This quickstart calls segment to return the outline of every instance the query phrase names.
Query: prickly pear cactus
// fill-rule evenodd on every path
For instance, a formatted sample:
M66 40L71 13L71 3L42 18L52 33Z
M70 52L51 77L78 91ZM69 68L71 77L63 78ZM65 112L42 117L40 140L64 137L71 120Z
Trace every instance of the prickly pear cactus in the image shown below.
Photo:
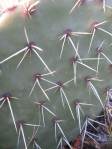
M0 96L0 149L56 149L60 148L62 149L65 144L71 149L74 147L70 143L79 133L81 136L81 145L75 147L75 149L83 148L85 140L89 139L94 142L96 148L98 148L101 141L98 137L103 137L104 142L111 134L112 129L111 114L108 110L111 109L111 104L108 107L107 101L109 93L109 103L111 103L110 93L107 89L112 87L112 35L112 21L111 17L112 7L111 1L99 0L42 0L38 1L34 0L4 0L0 2ZM96 117L103 110L105 115L103 121L99 121ZM94 133L91 129L95 129L96 125L104 128L101 130L99 129L96 137ZM89 132L89 125L92 125Z

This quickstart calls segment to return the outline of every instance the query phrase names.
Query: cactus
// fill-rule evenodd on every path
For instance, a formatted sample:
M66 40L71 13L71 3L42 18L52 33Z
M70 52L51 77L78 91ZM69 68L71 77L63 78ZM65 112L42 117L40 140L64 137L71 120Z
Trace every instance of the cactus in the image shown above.
M111 86L112 58L111 54L112 44L111 17L111 12L112 6L111 1L99 0L68 0L21 0L5 0L0 3L0 85L0 135L0 149L47 149L66 148L65 146L71 149L78 149L77 144L75 147L69 142L81 134L81 143L79 146L80 149L84 149L84 144L88 139L93 141L95 149L99 147L100 142L95 136L95 127L98 127L99 132L96 134L110 139L111 137L112 126L111 121L111 113L109 113L109 107L111 111ZM96 117L103 111L103 121Z

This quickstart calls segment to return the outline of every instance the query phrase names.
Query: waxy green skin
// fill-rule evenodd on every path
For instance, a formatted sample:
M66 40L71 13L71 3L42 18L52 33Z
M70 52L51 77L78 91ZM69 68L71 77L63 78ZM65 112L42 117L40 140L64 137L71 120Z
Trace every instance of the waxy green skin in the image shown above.
M85 114L81 116L81 122L84 123L85 116L88 115L93 118L102 110L102 105L91 90L90 95L85 77L89 76L96 77L96 72L93 71L77 63L77 71L76 84L72 81L67 85L63 89L68 99L70 108L64 98L65 105L63 107L59 89L58 90L54 89L45 93L49 96L49 101L45 96L37 83L31 95L29 96L31 90L35 81L34 76L35 73L44 74L48 73L48 71L34 52L30 52L25 58L18 69L16 69L17 65L20 61L23 55L23 52L4 63L0 64L0 92L1 96L5 93L10 93L14 97L19 98L17 99L10 100L14 115L16 121L23 120L25 123L36 124L40 125L36 136L38 144L44 149L55 149L58 144L55 139L55 132L53 120L54 116L46 110L44 111L45 117L45 126L43 126L43 122L39 115L40 115L39 106L34 102L45 101L45 106L53 112L56 116L58 118L65 121L59 123L68 140L74 139L74 138L79 132L78 120L76 114L76 101L95 105L93 106L82 106ZM72 45L66 41L61 58L60 54L63 42L59 40L65 30L70 29L74 32L90 32L90 26L92 22L97 22L109 21L100 27L112 33L112 20L110 16L111 12L111 8L106 8L105 13L102 8L102 4L87 2L75 8L75 9L71 14L69 13L74 4L74 0L41 0L36 13L31 18L27 17L22 17L21 14L17 13L10 25L0 29L0 62L12 54L25 47L27 44L24 31L26 30L30 41L33 41L39 47L43 49L43 52L37 50L38 53L46 63L50 70L57 71L52 75L45 76L44 78L52 82L57 83L58 81L65 82L74 79L73 66L70 60L76 55ZM70 36L76 47L79 42L79 53L81 58L97 58L96 47L97 49L104 39L103 51L108 58L112 61L112 36L97 29L92 44L90 52L88 53L89 46L91 38L91 35ZM17 148L17 143L18 133L16 133L8 104L6 102L0 110L0 149L13 149ZM101 57L105 59L100 59L98 78L104 81L91 81L97 90L102 101L105 105L106 95L104 92L105 88L112 85L112 69L109 62L102 55ZM23 126L27 144L28 144L33 133L33 127ZM89 61L84 61L85 64L96 70L97 68L97 60L93 60ZM40 84L44 90L53 86L53 85L40 79ZM24 149L24 144L22 136L19 144L19 148ZM32 149L34 145L30 144L27 148ZM72 110L75 120L74 120L70 110ZM60 131L58 131L58 136L60 136Z

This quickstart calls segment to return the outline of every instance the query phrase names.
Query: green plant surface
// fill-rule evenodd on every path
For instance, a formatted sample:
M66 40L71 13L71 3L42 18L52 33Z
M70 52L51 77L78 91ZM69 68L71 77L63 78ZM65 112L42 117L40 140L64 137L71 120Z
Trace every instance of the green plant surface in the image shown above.
M111 77L112 55L112 23L110 3L106 4L106 5L110 6L105 8L105 13L101 3L89 2L87 1L74 9L71 14L70 11L76 1L70 0L40 0L40 3L36 7L36 12L30 16L26 15L22 17L21 12L23 12L23 6L17 6L17 10L6 12L9 15L4 22L0 22L2 25L0 27L0 90L1 98L4 97L4 100L1 99L0 112L0 149L33 149L33 144L35 142L43 149L55 149L59 142L59 138L61 137L69 141L79 134L79 117L77 117L76 107L78 103L86 103L82 106L84 114L81 113L81 126L83 125L85 116L89 116L92 118L102 110L102 107L105 103L106 95L104 94L104 90L107 86L111 87L112 81ZM68 35L65 42L62 54L60 56L62 50L63 40L60 40L62 36L66 34ZM104 21L108 21L96 28L91 24L95 22L102 22ZM37 128L38 128L36 135L36 140L32 143L30 143L32 137ZM90 45L93 33L90 29L95 29L95 34L91 46ZM13 54L26 47L26 51L25 50L15 56ZM57 127L57 140L55 136L55 124ZM24 141L23 132L20 136L18 132L22 133L21 128L23 128L25 139ZM23 124L17 125L17 121L23 121ZM104 50L100 52L96 50L99 47ZM98 70L97 68L98 60L98 55L100 55ZM32 49L32 47L36 47L37 54ZM49 89L57 84L57 88ZM56 123L56 118L62 121ZM88 58L89 59L80 61L80 59ZM12 58L6 59L12 54ZM33 90L32 91L33 84L36 84ZM71 43L72 41L75 47L75 49ZM43 107L44 114L41 112ZM23 53L27 51L26 56ZM77 70L74 69L77 64ZM41 76L44 74L48 74L49 75ZM45 117L45 125L43 120ZM16 126L18 130L14 130ZM1 14L1 19L4 14ZM24 55L24 60L21 61ZM26 125L27 123L33 126ZM94 78L97 80L90 80ZM67 81L71 81L70 82L66 84ZM19 144L18 141L18 135L19 137ZM76 73L76 79L75 76L75 71ZM76 33L72 35L75 31ZM39 51L40 49L44 51ZM95 94L96 91L98 95ZM89 47L90 49L88 54ZM2 6L1 2L0 6Z

